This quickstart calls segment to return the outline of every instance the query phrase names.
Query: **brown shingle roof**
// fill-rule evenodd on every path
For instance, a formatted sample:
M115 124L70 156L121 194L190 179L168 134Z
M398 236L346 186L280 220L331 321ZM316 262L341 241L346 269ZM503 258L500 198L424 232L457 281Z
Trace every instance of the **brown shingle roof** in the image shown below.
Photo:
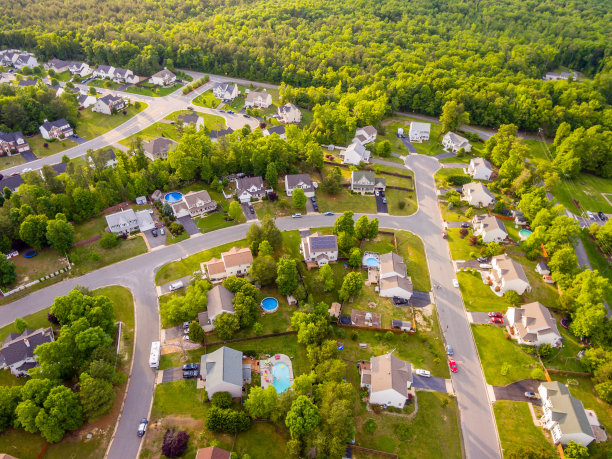
M396 390L397 392L406 397L408 396L408 382L412 383L412 365L400 359L389 353L384 355L371 358L371 393L392 389Z
M225 266L222 260L220 259L215 258L208 261L210 262L205 263L206 269L209 274L210 275L214 275L222 273L226 272L225 271Z
M407 275L407 269L403 258L397 254L393 252L389 252L380 256L380 271L383 275L387 273L395 272L404 277L408 276Z
M253 257L251 252L249 248L245 248L239 249L236 247L234 247L227 252L222 253L222 258L225 265L226 269L230 267L242 265L253 262Z
M227 451L214 446L210 447L198 449L196 456L196 459L230 459L230 453Z

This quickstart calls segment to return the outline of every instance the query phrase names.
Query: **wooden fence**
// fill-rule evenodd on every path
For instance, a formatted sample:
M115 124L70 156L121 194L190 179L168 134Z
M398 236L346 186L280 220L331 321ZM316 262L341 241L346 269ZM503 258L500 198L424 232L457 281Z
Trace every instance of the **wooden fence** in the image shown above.
M223 341L219 341L210 343L207 342L203 343L207 346L224 345L224 344L240 342L273 337L291 335L297 334L297 331L288 331L284 332L281 332L255 336L242 338L232 339Z

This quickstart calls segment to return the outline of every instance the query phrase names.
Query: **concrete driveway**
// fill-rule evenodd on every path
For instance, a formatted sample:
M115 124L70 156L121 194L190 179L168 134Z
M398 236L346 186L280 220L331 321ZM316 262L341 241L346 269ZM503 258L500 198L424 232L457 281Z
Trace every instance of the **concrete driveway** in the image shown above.
M388 208L387 203L383 202L384 197L382 196L375 196L377 209L377 213L388 214Z
M247 221L251 221L259 219L256 213L251 213L250 208L251 204L249 203L241 203L241 207L244 215Z
M490 317L489 317L487 312L469 312L470 317L472 322L478 324L487 324L496 325L500 326L507 325L507 321L504 317L504 323L502 324L496 324L498 323L493 324ZM500 311L491 311L494 312L502 312Z
M442 392L446 393L447 391L446 379L438 377L426 377L420 376L415 373L413 375L413 386L418 389Z
M181 223L189 235L192 236L200 233L199 229L195 223L190 216L185 216L177 219L177 221Z
M31 151L27 151L19 153L26 162L30 162L34 161L38 159L35 154Z
M529 399L525 397L524 392L531 392L538 394L538 388L542 381L531 379L520 380L506 386L493 386L493 390L496 400L520 401L533 403L534 405L541 406L541 400L537 399Z
M480 269L480 264L482 263L475 259L471 259L469 260L458 260L454 261L455 264L457 269L465 268L466 269Z
M152 233L152 230L148 230L143 233L145 236L148 244L151 249L154 249L161 246L165 246L166 238L166 234L162 235L159 228L157 229L158 235L156 238ZM168 230L164 229L165 233Z
M170 382L179 381L183 379L183 374L182 367L176 367L169 369L163 370L162 381L162 383Z

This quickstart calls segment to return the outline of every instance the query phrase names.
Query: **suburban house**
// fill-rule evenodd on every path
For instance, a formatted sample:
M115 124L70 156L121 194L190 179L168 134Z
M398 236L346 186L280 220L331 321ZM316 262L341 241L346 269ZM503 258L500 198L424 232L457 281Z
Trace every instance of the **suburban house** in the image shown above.
M231 456L230 452L227 451L214 446L210 446L212 447L202 448L198 449L195 459L230 459Z
M24 376L28 375L27 371L38 366L34 353L37 346L54 341L54 337L52 327L36 329L27 329L22 333L10 333L4 341L0 351L0 369L4 369L8 368L14 376Z
M7 133L0 131L0 155L4 154L9 156L13 154L29 151L30 149L29 145L25 139L24 135L19 131Z
M280 125L276 126L272 126L264 130L262 133L264 137L269 136L273 134L278 134L281 139L285 140L287 139L286 134L285 126L283 125Z
M565 446L571 441L587 446L595 439L591 426L583 405L581 401L572 396L569 391L568 387L557 381L541 383L538 389L542 402L543 415L541 419L545 428L550 431L554 443Z
M492 283L492 288L502 294L507 291L512 290L521 295L526 291L531 292L531 287L522 266L516 261L510 258L507 254L493 256L491 261L492 267L489 276Z
M447 132L444 136L442 142L443 147L446 151L456 153L462 148L463 148L465 152L471 152L472 147L468 140L461 136L452 132Z
M341 159L344 164L354 165L358 165L362 162L366 163L369 162L370 155L370 151L366 150L364 146L360 143L351 143L345 150L341 152Z
M89 65L83 62L74 61L70 63L68 69L73 75L77 75L81 77L85 77L91 75L92 71Z
M428 141L430 137L431 123L421 122L416 122L412 121L410 125L409 132L409 140L412 142L419 142Z
M37 79L23 79L25 80L21 80L18 82L18 86L23 87L37 86L38 81Z
M285 177L285 188L287 196L292 196L293 191L298 188L303 189L305 196L310 198L315 196L315 187L309 175L307 174L287 174Z
M4 50L0 55L0 65L7 66L12 66L19 70L25 67L33 68L39 65L37 60L32 53L22 52L24 51L17 50L11 49L13 50Z
M461 200L467 201L469 205L477 207L487 207L493 205L495 201L495 197L486 186L479 182L472 182L463 185L462 190L463 195Z
M134 83L138 82L138 77L134 75L132 71L128 69L118 68L114 68L114 73L111 79L118 83Z
M172 86L176 81L176 75L172 72L166 69L164 69L154 74L150 78L150 82L154 85L167 87L168 86Z
M93 78L112 79L114 76L114 72L115 68L111 66L105 65L97 65L99 66L95 68L93 72Z
M494 172L491 163L487 160L483 158L477 157L479 158L472 158L467 168L467 172L473 179L478 180L489 180Z
M380 256L379 263L379 295L382 297L397 297L408 300L412 297L413 291L413 287L411 277L407 275L407 269L403 257L393 252L389 252Z
M300 123L302 119L302 115L299 109L292 103L288 103L284 105L279 107L278 108L278 116L280 121L287 124L294 123Z
M369 125L368 126L357 128L355 133L355 137L353 138L352 143L358 143L362 145L366 145L367 144L375 141L377 136L377 130L373 126Z
M542 275L550 275L551 273L550 269L546 263L542 262L538 262L536 266L535 271Z
M264 182L261 176L256 177L250 177L238 178L235 180L236 184L236 193L239 201L243 203L249 202L253 199L261 199L266 193Z
M181 120L185 126L190 125L194 127L197 130L204 127L204 121L202 117L195 113L189 113L187 114L183 114L178 116L178 120Z
M80 108L81 107L85 109L86 109L94 105L97 101L96 97L92 95L84 94L80 94L77 98L78 103Z
M544 75L543 80L548 81L568 80L570 76L571 76L574 81L576 80L578 76L576 72L572 71L573 72L563 72L559 73L553 72L548 72Z
M392 406L399 409L403 409L406 402L409 398L409 391L413 383L412 365L398 358L391 353L383 355L371 357L370 362L365 361L361 361L359 365L361 380L361 387L366 387L370 393L369 398L369 404Z
M57 73L62 73L69 70L69 68L70 62L59 59L52 59L43 66L47 70L52 70L56 72Z
M7 188L14 192L19 188L19 186L25 183L21 176L22 175L16 175L12 176L5 177L0 179L0 190L4 190L4 188Z
M201 264L202 273L206 272L208 279L212 282L219 282L227 277L247 275L254 258L249 248L240 248L234 247L227 252L223 252L220 259L216 258Z
M554 347L561 347L563 338L559 332L554 318L548 309L539 302L532 302L521 306L520 308L514 307L509 307L506 314L509 325L515 329L513 335L519 344L538 346L544 344L548 344Z
M44 122L39 128L40 133L43 138L48 140L53 139L57 139L59 140L74 135L74 131L70 125L64 118L58 120L50 122L46 120Z
M234 84L228 83L216 83L213 88L213 93L216 98L223 101L230 100L234 100L239 94L238 86Z
M217 207L216 201L212 200L207 190L202 190L200 191L192 191L184 195L181 200L171 205L173 213L176 218L180 218L186 216L196 217L215 210Z
M224 346L211 353L202 355L200 365L200 374L205 383L206 392L210 400L215 393L220 392L227 392L231 394L234 399L242 396L242 388L244 382L250 382L251 376L250 365L243 365L242 360L243 356L242 352Z
M155 226L152 216L151 212L145 209L144 210L136 211L135 214L137 220L139 231L144 232L153 229Z
M485 214L486 215L475 215L472 221L473 234L477 236L481 236L484 243L497 242L499 243L505 241L508 236L504 223L498 218L494 216L490 216Z
M223 313L235 314L233 304L234 294L222 285L217 285L207 292L207 310L198 314L198 320L200 324L206 332L214 330L214 321L217 316Z
M210 135L209 136L212 142L216 142L218 139L230 134L231 134L235 131L231 128L226 128L226 129L210 131Z
M112 233L121 234L128 234L139 229L138 220L133 209L126 209L119 212L105 216L108 227Z
M318 232L306 235L301 240L300 250L302 253L309 269L316 266L319 267L334 261L338 260L338 250L337 237L334 235L324 235Z
M97 165L104 169L111 167L115 167L118 161L117 160L116 155L113 149L109 147L109 148L99 150L91 153L87 155L88 162L93 168Z
M265 88L263 91L251 91L246 95L245 102L245 107L268 108L272 103L272 97Z
M109 115L110 115L117 111L124 109L126 106L126 102L120 97L108 94L97 99L91 111Z
M143 144L144 153L146 157L153 161L157 159L166 159L167 157L168 151L176 145L176 142L170 139L163 137L159 137L148 141L144 141Z
M386 179L384 178L376 177L374 171L351 171L351 191L359 193L363 195L367 193L373 193L376 191L384 191L386 188Z

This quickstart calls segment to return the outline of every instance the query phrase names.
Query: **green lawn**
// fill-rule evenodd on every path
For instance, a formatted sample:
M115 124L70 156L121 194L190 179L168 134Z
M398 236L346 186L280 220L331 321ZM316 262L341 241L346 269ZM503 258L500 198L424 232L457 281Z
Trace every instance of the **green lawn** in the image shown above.
M205 126L210 130L218 130L222 129L226 127L225 119L220 116L196 111L188 110L179 110L181 111L174 112L166 117L165 119L176 121L179 115L190 114L195 113L202 117L204 121Z
M187 231L185 231L181 234L177 236L176 237L171 234L170 231L166 230L166 238L165 245L170 245L189 239L190 235Z
M44 140L40 134L33 136L26 139L33 153L38 157L40 157L52 155L73 147L77 145L74 141L70 140L52 141L45 139ZM47 143L47 147L43 146Z
M552 444L545 436L544 431L534 424L529 409L528 404L524 402L506 401L497 401L493 407L503 452L507 454L521 447L529 447L535 450L548 452L549 456L538 456L543 457L556 458L557 456L555 449Z
M554 348L549 357L543 360L546 367L556 369L577 372L588 372L577 357L577 354L584 348L580 344L578 339L567 330L561 326L557 320L557 327L563 337L563 346L560 348Z
M466 309L469 311L486 312L497 311L505 311L508 307L513 306L503 297L498 297L491 289L488 285L484 284L479 273L463 272L458 272L457 275Z
M439 159L440 164L441 163L462 163L467 165L474 156L469 154L467 154L460 157L455 156L446 158Z
M168 123L161 122L157 122L138 132L118 142L126 146L130 147L136 138L140 138L144 141L160 137L166 137L176 141L179 141L180 136L175 126Z
M107 226L107 223L104 215L98 215L82 223L74 225L75 231L75 241L80 241L98 235L102 235Z
M224 110L231 110L237 112L244 106L245 100L245 95L241 95L232 100L229 104L225 104L222 108Z
M216 108L221 101L219 99L215 98L213 92L209 90L195 98L192 102L195 105L210 108Z
M468 234L462 238L460 232L462 228L450 228L446 230L447 238L450 247L451 255L454 260L469 260L473 258L473 254L478 255L483 247L477 246L470 245L470 238L472 235L472 229L468 227Z
M415 193L410 191L387 189L385 193L387 200L388 213L392 215L410 215L416 212L418 208Z
M593 269L599 271L599 273L608 279L612 284L612 269L610 269L610 265L603 255L599 251L595 243L591 237L584 233L582 233L581 238L590 263ZM606 301L610 304L612 303L612 292L606 297Z
M511 253L510 256L522 265L528 280L532 288L532 292L525 292L523 296L522 296L525 303L536 301L538 301L548 307L557 308L559 305L559 294L555 284L547 284L542 280L542 276L535 271L535 267L538 261L530 261L525 257Z
M383 121L386 131L386 135L377 135L377 140L381 140L385 139L390 141L392 145L392 150L401 153L407 154L408 150L403 143L397 136L398 128L404 128L404 135L408 135L411 121L423 122L424 121L404 116L396 116ZM441 143L441 125L436 123L431 123L430 140L425 142L413 144L418 153L431 156L444 153Z
M343 187L339 193L335 195L330 195L321 191L317 193L317 200L320 212L334 211L335 212L342 212L349 209L356 213L363 213L376 214L376 202L374 196L363 196L359 194L354 194L349 192L348 188Z
M524 352L516 342L506 338L504 329L499 326L478 325L472 324L472 331L478 350L485 377L488 384L503 386L519 380L531 378L531 371L536 368L540 368L537 358Z
M447 182L447 177L454 175L465 175L462 169L458 168L449 168L443 167L438 170L434 176L437 188L448 188L453 186Z
M174 92L184 85L180 83L177 83L171 86L167 87L162 87L148 83L143 83L141 87L137 86L131 86L126 89L126 92L148 96L157 97L161 97L165 96Z
M65 259L54 250L50 248L45 248L37 252L36 256L32 258L25 258L23 254L27 251L23 249L18 256L10 259L15 264L17 277L17 285L24 284L38 279L63 268L68 267Z
M83 110L79 112L78 124L75 130L78 135L86 140L90 140L103 134L111 130L124 123L137 114L147 108L148 104L140 102L140 107L137 109L132 103L126 110L125 116L122 111L112 115L107 115L89 110Z
M116 247L111 249L105 249L100 246L100 240L81 246L73 247L69 255L73 266L72 272L75 277L100 268L147 252L146 245L142 237L138 236L131 239L123 241Z
M43 327L47 327L51 325L47 320L47 314L50 308L45 308L45 309L23 317L23 318L28 324L28 328L37 329ZM0 342L4 341L7 336L12 332L17 332L17 330L12 323L1 328L0 329ZM0 371L0 374L9 373L9 372Z
M577 200L582 208L585 210L608 213L612 213L612 207L601 193L609 193L608 198L612 202L612 179L608 179L584 173L581 173L577 179L571 180L562 180L559 185L553 187L553 194L558 201L571 211L575 213L579 212L572 200L572 198Z
M12 167L20 165L26 162L20 154L15 154L7 157L7 155L0 156L0 170L6 169Z
M105 88L113 90L116 90L118 89L123 85L110 80L104 79L97 79L97 78L92 80L86 85L94 87Z
M244 221L225 221L225 215L221 212L216 212L207 216L197 219L196 223L201 232L205 233L228 227L233 226L240 223L244 223ZM245 220L244 215L241 215L241 220Z

